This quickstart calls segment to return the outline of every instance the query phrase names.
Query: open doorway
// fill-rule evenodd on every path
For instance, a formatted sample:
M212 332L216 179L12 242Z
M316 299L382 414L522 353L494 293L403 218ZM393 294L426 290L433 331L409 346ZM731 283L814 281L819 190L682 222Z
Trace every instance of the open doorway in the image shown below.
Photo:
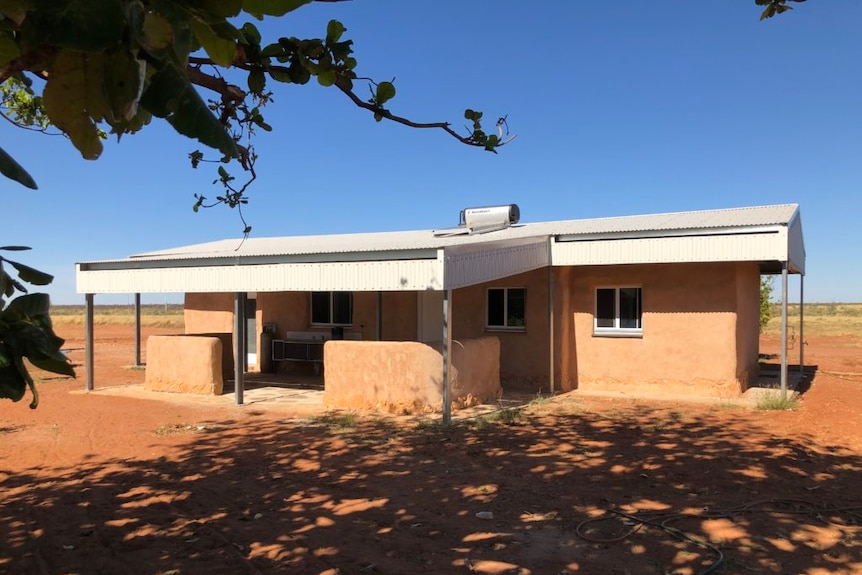
M246 342L247 366L258 366L258 361L257 354L258 348L256 322L256 313L257 309L256 302L256 292L249 292L245 300L246 334Z
M442 341L443 335L443 291L436 291L428 290L426 291L418 292L418 328L417 341L426 343Z

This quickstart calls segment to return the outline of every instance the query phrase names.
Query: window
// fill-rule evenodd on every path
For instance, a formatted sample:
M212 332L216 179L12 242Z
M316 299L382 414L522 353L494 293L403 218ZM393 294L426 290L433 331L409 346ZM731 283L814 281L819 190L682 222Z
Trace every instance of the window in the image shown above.
M311 323L319 325L352 325L353 300L353 294L350 292L312 292L311 297Z
M497 329L518 329L523 330L525 326L525 288L489 288L487 294L487 327Z
M594 326L594 334L601 335L638 336L642 335L642 289L638 287L619 287L615 288L596 288L596 302Z

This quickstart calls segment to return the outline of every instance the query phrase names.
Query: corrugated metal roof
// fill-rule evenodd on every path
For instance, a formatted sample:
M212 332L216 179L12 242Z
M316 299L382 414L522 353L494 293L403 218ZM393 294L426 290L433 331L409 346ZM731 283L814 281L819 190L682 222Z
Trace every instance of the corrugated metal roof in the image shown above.
M378 253L417 250L434 250L450 246L501 242L541 236L608 234L707 229L742 228L754 226L787 225L798 211L798 204L777 205L616 217L519 224L506 229L482 234L438 237L430 230L301 236L231 239L148 252L117 260L103 260L95 263L224 259L332 254Z

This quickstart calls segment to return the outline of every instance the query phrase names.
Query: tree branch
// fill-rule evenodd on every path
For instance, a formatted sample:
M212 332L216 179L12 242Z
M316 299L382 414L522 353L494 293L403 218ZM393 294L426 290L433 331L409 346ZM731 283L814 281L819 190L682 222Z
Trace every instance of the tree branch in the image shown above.
M223 99L229 101L237 103L244 101L246 94L241 88L235 85L228 83L224 79L204 73L198 66L202 64L207 65L213 65L212 61L202 58L189 58L190 64L187 68L187 74L191 83L208 89L221 95Z
M348 81L344 78L340 77L336 79L335 86L345 94L356 106L370 111L380 116L389 120L409 127L423 129L442 129L456 139L462 143L473 146L484 147L484 143L478 143L471 138L462 136L453 130L448 122L421 123L396 115L385 109L365 101L358 97L353 91Z
M353 92L350 81L344 77L338 77L334 85L340 90L357 106L389 120L412 128L425 129L441 129L463 144L478 147L485 147L484 143L477 142L468 136L462 136L452 129L448 122L434 122L430 123L416 122L407 118L396 115L385 109L363 100ZM239 87L229 84L222 79L205 74L200 70L199 66L206 65L215 65L209 58L189 57L189 77L191 82L220 94L224 97L229 95L232 99L241 100L240 94L245 94ZM234 66L248 72L256 66L235 61ZM269 65L266 70L274 70L287 73L287 67ZM327 1L342 1L340 0L323 0Z
M43 45L11 61L5 66L0 69L0 83L4 82L9 78L21 72L30 71L39 75L39 70L44 70L47 64L59 50L55 47Z

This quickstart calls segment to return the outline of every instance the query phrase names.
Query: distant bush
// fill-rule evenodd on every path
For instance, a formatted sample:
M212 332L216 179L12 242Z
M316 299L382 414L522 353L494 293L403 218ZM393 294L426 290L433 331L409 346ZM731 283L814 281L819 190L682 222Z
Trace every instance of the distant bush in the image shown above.
M759 323L760 331L763 332L772 316L772 310L771 297L774 289L772 276L761 276L760 281L760 312Z

